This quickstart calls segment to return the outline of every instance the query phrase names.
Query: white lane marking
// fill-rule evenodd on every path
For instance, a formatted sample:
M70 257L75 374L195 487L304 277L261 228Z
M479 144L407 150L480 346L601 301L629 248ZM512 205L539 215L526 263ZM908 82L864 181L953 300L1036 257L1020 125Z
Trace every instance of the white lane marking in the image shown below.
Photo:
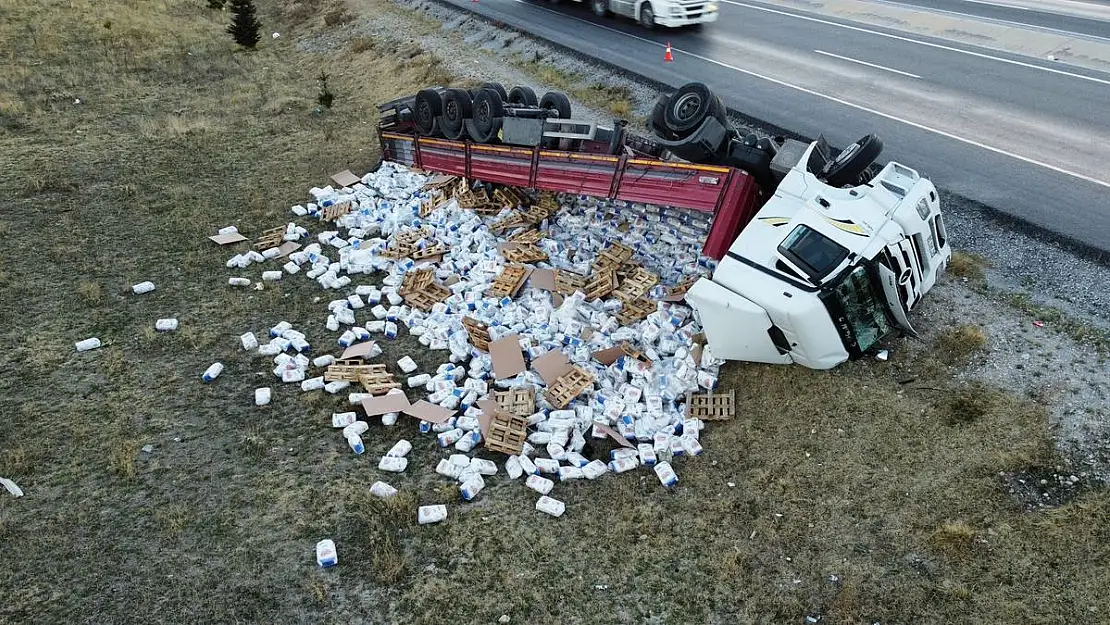
M1019 10L1027 11L1031 10L1030 8L1003 3L980 0L963 0L961 1L972 3L998 7L1002 7Z
M864 33L949 51L976 57L1043 71L1106 85L1110 85L1110 80L1102 79L1056 69L971 51L868 29L778 10L730 0L719 0L725 3L745 8L772 13Z
M901 7L913 10L935 13L945 15L950 15L1004 25L1031 29L1071 37L1094 40L1101 42L1110 42L1110 38L1090 34L1064 30L1040 25L955 11L920 5L911 4L889 0L876 0L878 3Z
M890 72L913 78L920 79L921 76L914 74L891 68L848 57L814 49L815 53L862 65Z
M818 92L808 88L793 84L759 73L741 68L694 53L685 51L672 46L672 53L679 53L694 58L787 88L827 100L941 136L1004 156L1066 175L1110 189L1110 182L1101 180L992 146L939 129L883 112L830 95ZM662 48L667 45L646 38L631 34L550 9L537 6L528 0L511 0L514 2L527 5L533 8ZM470 3L460 4L456 1L452 3L464 8Z

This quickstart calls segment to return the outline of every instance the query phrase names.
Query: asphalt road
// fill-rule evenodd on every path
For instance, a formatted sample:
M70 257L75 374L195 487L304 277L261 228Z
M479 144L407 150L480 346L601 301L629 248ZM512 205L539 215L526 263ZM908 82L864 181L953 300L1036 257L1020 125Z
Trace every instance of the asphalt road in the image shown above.
M909 6L959 15L964 15L995 20L1003 23L1028 26L1110 40L1110 21L1105 21L1004 4L999 4L977 0L892 0L883 2L903 6Z
M733 108L759 120L809 136L825 135L833 146L842 147L868 133L877 132L887 145L881 160L896 160L920 171L940 186L1017 218L1101 250L1110 251L1110 106L1110 74L809 14L757 2L722 1L720 19L699 32L679 30L646 31L627 19L596 19L583 4L552 6L541 0L450 0L454 4L674 87L693 80L707 83ZM675 62L663 63L663 48L668 39L674 48Z

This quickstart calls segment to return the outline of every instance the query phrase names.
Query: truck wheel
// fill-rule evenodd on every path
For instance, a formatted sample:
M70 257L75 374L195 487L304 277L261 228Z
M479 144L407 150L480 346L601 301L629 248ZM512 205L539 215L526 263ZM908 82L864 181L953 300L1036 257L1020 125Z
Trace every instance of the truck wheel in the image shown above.
M684 85L673 95L664 110L664 124L670 130L680 136L698 127L717 108L716 97L708 87L702 83L695 82Z
M442 127L444 135L449 139L459 139L464 131L464 121L473 115L471 95L464 89L448 89L443 98Z
M665 120L665 111L670 99L668 95L660 95L654 105L650 120L651 126L656 135L665 139L672 140L676 138L674 134L667 128Z
M571 105L569 99L564 93L558 92L548 92L539 100L539 107L542 109L552 110L557 112L559 118L568 120L571 116Z
M494 82L487 82L482 84L480 89L493 89L500 97L502 102L507 101L508 97L506 90L502 84ZM478 93L474 93L474 98L476 99Z
M507 101L512 104L531 107L537 107L539 102L534 90L526 86L516 86L511 89L508 94Z
M608 0L592 0L591 5L594 14L599 17L606 17L612 14L609 8L609 4Z
M442 112L442 99L440 93L433 89L424 89L417 93L414 104L414 120L418 130L423 136L433 136L438 129L437 124L437 118Z
M655 26L654 13L650 2L645 2L642 6L640 10L639 22L645 29L654 29Z
M715 96L713 104L714 104L711 115L719 121L724 126L728 127L729 123L727 113L727 108L722 99L718 96Z
M882 152L883 144L879 137L874 134L869 134L844 149L837 157L826 164L817 176L834 188L857 183L860 177Z
M472 122L469 126L471 130L471 138L480 143L489 143L493 141L501 128L503 113L502 99L494 89L486 88L480 90L473 104L473 115Z

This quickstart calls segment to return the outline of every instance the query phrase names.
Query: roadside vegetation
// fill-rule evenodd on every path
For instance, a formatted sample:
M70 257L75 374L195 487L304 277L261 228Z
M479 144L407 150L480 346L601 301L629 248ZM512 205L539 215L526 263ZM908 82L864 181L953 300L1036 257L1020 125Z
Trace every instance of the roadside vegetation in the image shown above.
M704 456L675 463L681 484L671 492L642 472L557 487L568 511L558 520L535 512L535 497L520 484L493 482L473 504L460 504L456 488L432 471L442 452L410 422L370 428L366 457L355 457L327 423L346 397L294 391L273 382L267 361L244 358L237 336L291 320L321 346L331 341L313 283L295 280L260 291L228 290L224 262L232 253L205 238L227 224L251 235L291 220L288 208L338 170L365 171L376 163L375 104L451 79L438 59L411 45L369 36L324 52L301 49L297 38L357 20L362 11L402 11L382 0L365 0L359 7L309 0L257 4L262 37L252 51L236 44L226 31L231 15L200 0L115 0L109 3L0 0L0 198L0 237L0 333L7 347L0 355L0 475L19 482L25 498L0 497L0 622L316 622L491 623L508 614L514 623L797 623L819 615L824 623L1072 623L1110 620L1110 496L1094 487L1041 509L1013 497L1010 478L1032 482L1059 470L1044 410L1005 389L962 385L953 374L971 358L989 357L990 339L976 325L962 325L917 346L902 341L889 362L866 359L831 371L733 364L724 369L720 385L736 390L737 419L707 427ZM403 494L386 502L369 497L368 486L382 477L371 460L404 436L415 444L406 474L387 477ZM425 370L441 361L407 337L386 345L385 363L410 353ZM337 541L340 565L331 571L317 568L312 547L323 537ZM416 506L449 502L448 522L417 527ZM253 388L275 385L275 401L264 410L253 406ZM216 359L228 365L220 380L205 386L199 374ZM154 333L154 319L174 316L182 322L175 333ZM76 355L73 343L91 335L107 346ZM134 297L128 286L154 280L157 291ZM325 72L330 108L319 99Z

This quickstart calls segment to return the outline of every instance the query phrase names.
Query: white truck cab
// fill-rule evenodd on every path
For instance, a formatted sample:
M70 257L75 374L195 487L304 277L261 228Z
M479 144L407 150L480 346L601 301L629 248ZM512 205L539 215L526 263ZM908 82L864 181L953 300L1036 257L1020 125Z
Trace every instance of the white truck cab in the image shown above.
M594 13L600 17L616 14L633 19L648 29L658 26L671 27L680 27L695 26L716 21L718 17L719 3L715 0L588 0Z
M774 194L742 231L709 279L702 278L687 292L687 300L700 316L711 351L717 358L779 364L796 363L813 369L827 369L864 354L885 337L898 330L916 335L907 317L947 265L951 253L935 186L912 169L891 161L866 184L839 189L823 183L807 166L818 143L814 141L780 182Z

